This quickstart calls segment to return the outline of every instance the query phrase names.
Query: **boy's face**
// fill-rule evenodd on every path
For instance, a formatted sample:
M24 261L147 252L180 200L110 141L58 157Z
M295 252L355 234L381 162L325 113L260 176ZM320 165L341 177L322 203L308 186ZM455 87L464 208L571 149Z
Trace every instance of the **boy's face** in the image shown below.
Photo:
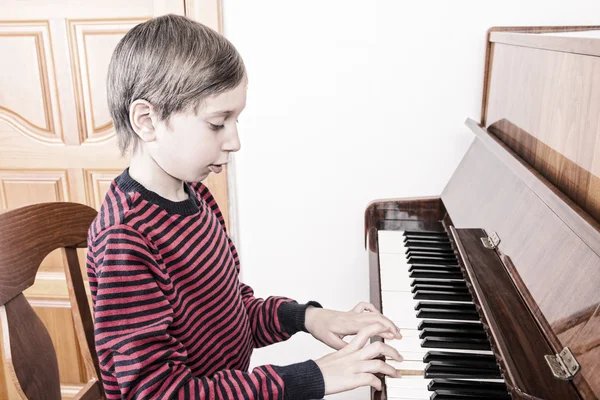
M207 98L203 103L197 113L192 112L188 114L172 114L167 127L163 121L154 121L155 132L155 139L147 143L149 151L153 158L166 173L182 181L195 182L204 180L211 172L220 173L224 166L229 160L229 153L238 151L240 147L237 126L237 119L245 107L246 102L247 81L245 77L236 88Z

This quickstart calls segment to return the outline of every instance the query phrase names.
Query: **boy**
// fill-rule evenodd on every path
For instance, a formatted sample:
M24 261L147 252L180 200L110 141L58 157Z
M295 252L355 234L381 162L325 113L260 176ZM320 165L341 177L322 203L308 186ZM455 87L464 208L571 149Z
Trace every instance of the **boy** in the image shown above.
M170 15L150 20L133 28L118 44L110 62L107 84L109 106L122 152L132 148L131 164L112 184L89 233L87 267L93 297L96 346L107 398L181 399L236 398L263 399L309 399L366 385L381 387L375 373L397 376L396 369L374 358L382 354L400 361L402 357L388 345L374 344L364 347L370 337L376 334L389 339L401 337L398 328L371 305L362 303L349 312L328 311L315 302L301 304L284 297L255 298L252 289L238 280L240 264L236 250L225 230L222 214L207 187L200 183L210 172L220 173L230 153L240 150L236 119L245 107L247 78L243 61L231 43L207 27L182 17ZM298 331L305 331L339 351L321 358L287 366L263 365L247 373L252 349L285 340ZM358 333L348 345L341 338Z

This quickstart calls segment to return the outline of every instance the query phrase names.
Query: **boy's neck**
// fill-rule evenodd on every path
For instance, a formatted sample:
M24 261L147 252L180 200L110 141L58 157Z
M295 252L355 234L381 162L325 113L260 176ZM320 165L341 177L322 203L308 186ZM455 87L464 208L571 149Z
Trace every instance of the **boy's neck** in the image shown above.
M187 200L189 197L184 188L183 182L164 171L155 161L145 149L139 149L133 152L129 168L129 175L148 190L153 192L166 199L175 202Z

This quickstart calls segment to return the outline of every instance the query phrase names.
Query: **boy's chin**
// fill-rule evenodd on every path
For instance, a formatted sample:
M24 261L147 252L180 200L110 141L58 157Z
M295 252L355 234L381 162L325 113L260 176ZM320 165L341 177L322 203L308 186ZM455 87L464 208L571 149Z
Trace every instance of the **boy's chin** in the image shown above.
M198 176L195 180L197 182L199 182L205 180L211 173L211 171L207 171L200 174Z
M194 182L199 182L204 180L209 176L216 173L218 171L215 171L209 167L206 167L199 171L194 175L196 175L193 180L189 180L187 181Z

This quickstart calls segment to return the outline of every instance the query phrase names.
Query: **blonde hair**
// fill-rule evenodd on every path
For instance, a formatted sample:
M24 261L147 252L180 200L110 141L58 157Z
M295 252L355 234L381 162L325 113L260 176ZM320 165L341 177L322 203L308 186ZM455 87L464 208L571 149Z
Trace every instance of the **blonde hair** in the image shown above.
M236 87L242 80L245 74L245 67L241 57L233 45L224 37L206 26L185 17L170 14L149 20L134 27L121 39L114 51L109 65L107 77L107 89L108 105L114 124L121 152L125 153L133 143L135 147L139 138L131 127L129 117L129 107L135 99L147 100L157 112L159 120L168 122L169 118L173 113L196 111L206 97L223 92Z

